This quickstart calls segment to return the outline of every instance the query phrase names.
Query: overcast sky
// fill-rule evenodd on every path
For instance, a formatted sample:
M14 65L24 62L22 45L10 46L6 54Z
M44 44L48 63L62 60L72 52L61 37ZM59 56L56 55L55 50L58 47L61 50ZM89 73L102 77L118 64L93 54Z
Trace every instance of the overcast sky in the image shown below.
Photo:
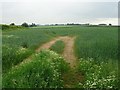
M84 2L82 2L79 0L41 0L25 0L9 0L9 3L8 0L4 0L4 2L2 2L2 8L0 4L0 6L2 10L2 23L7 24L11 24L9 23L13 22L16 24L22 24L23 22L32 23L32 22L40 24L44 24L59 23L88 23L95 24L104 23L108 24L111 23L116 25L118 22L117 17L118 19L118 4L117 0L108 0L112 2L109 2L104 0L104 2L101 0L92 0L88 2L87 0L84 0Z

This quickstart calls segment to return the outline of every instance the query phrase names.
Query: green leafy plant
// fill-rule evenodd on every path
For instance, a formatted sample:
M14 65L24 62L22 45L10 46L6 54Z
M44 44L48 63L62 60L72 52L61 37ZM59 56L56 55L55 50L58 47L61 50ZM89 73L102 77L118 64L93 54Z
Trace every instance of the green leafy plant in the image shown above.
M77 84L80 86L78 87L85 88L116 88L114 89L118 88L118 78L117 74L118 70L117 72L117 66L116 68L114 64L113 66L110 62L109 64L110 61L106 62L108 63L102 61L98 63L99 62L94 62L96 61L91 58L86 59L88 60L82 59L80 59L78 68L79 72L82 72L85 76L85 81L82 83Z
M62 73L63 73L68 69L68 65L64 60L64 59L54 52L46 50L44 50L42 51L34 56L33 60L31 60L31 61L27 63L27 62L23 64L18 67L12 68L8 73L4 74L3 79L3 87L6 88L62 88L63 86L63 81L61 77Z

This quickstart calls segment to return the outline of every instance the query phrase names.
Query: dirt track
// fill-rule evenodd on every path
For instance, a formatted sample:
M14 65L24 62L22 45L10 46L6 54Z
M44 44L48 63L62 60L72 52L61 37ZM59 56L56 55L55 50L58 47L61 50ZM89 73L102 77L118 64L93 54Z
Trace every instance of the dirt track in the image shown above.
M76 58L74 54L74 41L75 37L63 36L59 36L61 37L57 37L50 41L46 43L45 43L36 49L36 53L41 51L43 49L49 49L56 41L61 40L65 43L65 47L63 52L62 55L65 59L67 63L69 63L71 68L75 67L76 65ZM24 60L22 60L24 61L19 64L14 67L17 67L20 65L24 65L22 64L27 63L31 61L33 57L33 55L30 56Z
M71 68L70 69L68 72L63 74L62 77L62 78L64 82L64 87L67 88L75 87L73 86L75 85L81 81L83 80L83 76L80 74L76 72L76 67L74 66L78 66L75 64L77 64L75 55L74 54L74 43L75 37L63 36L59 37L57 37L46 43L45 43L36 49L36 53L41 51L43 49L49 49L57 40L61 40L65 43L65 47L63 52L62 55L65 59L67 63L69 63ZM32 55L30 56L18 65L14 66L17 67L19 67L19 65L24 65L22 64L27 63L31 61L34 55Z
M76 58L74 54L74 41L75 37L63 36L60 37L58 37L52 40L51 41L44 44L37 49L36 48L36 52L38 52L43 49L49 49L56 41L61 40L65 43L65 46L64 51L62 55L66 60L66 62L68 62L72 68L73 67L76 65Z

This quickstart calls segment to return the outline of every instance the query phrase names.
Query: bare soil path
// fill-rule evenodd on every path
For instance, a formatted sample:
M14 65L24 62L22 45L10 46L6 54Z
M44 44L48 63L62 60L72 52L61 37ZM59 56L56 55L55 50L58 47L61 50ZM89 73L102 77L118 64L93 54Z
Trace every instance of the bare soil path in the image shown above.
M63 36L59 36L61 37L58 37L52 40L51 41L44 44L37 49L36 48L36 52L38 52L43 49L49 49L56 41L61 40L65 43L65 47L63 52L62 55L65 59L67 63L69 63L71 68L69 68L71 69L67 71L69 72L64 73L62 76L62 78L64 82L64 87L67 88L74 88L75 86L76 85L80 82L82 82L84 78L83 75L76 70L77 62L76 58L74 54L74 42L76 37Z
M67 37L67 38L63 40L65 44L64 53L63 51L63 56L70 65L71 67L75 67L76 65L76 58L74 54L74 41L75 37Z
M59 36L61 37L58 37L52 40L51 41L44 44L37 49L36 48L36 52L40 52L40 50L45 49L49 49L56 41L61 40L65 43L65 46L64 51L62 55L66 60L66 63L67 61L70 65L72 67L76 66L76 58L74 54L74 41L75 37L63 36Z

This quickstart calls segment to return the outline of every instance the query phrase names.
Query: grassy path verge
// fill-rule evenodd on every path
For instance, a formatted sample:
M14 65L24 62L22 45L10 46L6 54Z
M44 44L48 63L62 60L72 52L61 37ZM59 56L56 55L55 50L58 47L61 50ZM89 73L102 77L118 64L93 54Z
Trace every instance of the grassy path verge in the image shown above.
M50 50L54 51L59 54L62 54L64 50L65 46L64 42L61 40L59 40L55 42L50 48Z
M79 72L78 71L76 68L70 68L69 71L63 74L62 78L64 82L64 88L77 88L78 83L81 82L81 84L84 80L84 76Z

